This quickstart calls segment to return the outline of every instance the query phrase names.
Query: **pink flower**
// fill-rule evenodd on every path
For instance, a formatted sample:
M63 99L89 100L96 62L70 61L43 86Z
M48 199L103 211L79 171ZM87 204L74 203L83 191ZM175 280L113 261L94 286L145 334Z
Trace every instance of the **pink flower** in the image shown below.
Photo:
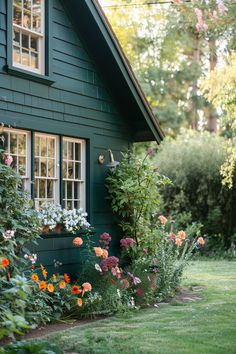
M179 237L182 241L183 240L186 238L186 233L182 230L178 232L178 239Z
M197 242L198 244L203 246L205 243L205 239L204 241L203 237L199 237L197 240Z
M8 154L8 155L5 156L4 163L8 166L10 166L11 165L13 161L13 157L12 156Z
M136 241L132 238L124 238L126 239L121 239L120 241L121 247L125 247L126 248L134 246L136 243Z
M120 280L121 288L125 290L129 288L130 285L128 280L126 279L122 279Z
M220 14L220 15L224 15L227 10L227 9L223 3L223 1L221 0L216 0L217 7Z
M116 268L118 266L119 260L118 258L114 256L111 256L101 261L101 267L103 271L108 271L109 269L111 270L112 268Z
M169 236L170 239L173 240L176 238L176 234L172 233L170 233Z
M120 277L121 279L121 271L119 267L117 265L116 267L111 269L111 271L112 275L119 279Z
M199 8L195 8L194 10L197 18L197 22L198 21L196 25L196 28L198 32L202 32L207 31L208 27L206 23L204 22L203 17L202 11Z
M127 273L127 274L131 279L134 285L136 285L140 283L141 283L141 282L140 278L134 276L132 273L128 272Z

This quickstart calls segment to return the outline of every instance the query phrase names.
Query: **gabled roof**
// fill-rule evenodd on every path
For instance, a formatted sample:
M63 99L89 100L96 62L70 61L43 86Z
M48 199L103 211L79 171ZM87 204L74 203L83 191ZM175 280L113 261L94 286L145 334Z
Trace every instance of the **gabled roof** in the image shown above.
M64 4L67 9L74 24L78 26L79 33L83 36L84 42L88 50L95 59L95 63L105 79L112 95L116 98L123 113L127 118L130 131L133 141L144 141L155 140L160 143L164 135L138 82L124 53L104 13L97 0L64 0Z

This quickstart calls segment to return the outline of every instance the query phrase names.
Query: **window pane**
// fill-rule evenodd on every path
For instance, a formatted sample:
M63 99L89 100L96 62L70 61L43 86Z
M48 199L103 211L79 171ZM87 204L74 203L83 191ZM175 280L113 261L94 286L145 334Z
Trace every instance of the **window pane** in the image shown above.
M29 51L23 49L22 52L22 64L28 66L29 66Z
M19 169L19 173L22 175L26 175L26 158L24 157L19 157L19 161L18 163Z
M41 136L41 148L40 155L42 156L46 156L47 150L46 137Z
M14 5L21 7L22 7L22 0L14 0Z
M81 164L76 162L75 165L75 179L81 179Z
M72 183L74 182L67 182L67 199L72 199Z
M31 27L31 16L28 12L24 11L23 20L23 27L30 29Z
M77 143L75 143L75 159L76 161L80 161L81 159L81 144Z
M50 160L52 159L48 160L48 177L55 177L54 168L54 164L55 166L54 160Z
M63 162L63 178L67 178L67 163L65 162Z
M40 176L45 177L47 176L47 167L46 160L45 158L41 158L41 172Z
M21 22L22 14L21 8L15 7L14 5L13 12L13 23L20 26L23 24Z
M15 47L14 45L13 50L13 60L15 63L19 63L21 62L20 49L19 47Z
M51 138L49 139L48 140L48 156L54 158L55 156L55 139Z
M68 165L68 178L74 179L73 178L73 162L70 162L69 160Z
M32 52L31 55L31 67L33 68L37 68L39 67L38 58L38 54Z
M34 168L35 176L39 176L39 158L36 157L34 160Z
M18 151L20 155L26 155L26 140L25 135L21 134L19 135L18 136Z
M35 37L31 36L30 45L31 49L35 50L33 51L38 51L38 39Z
M53 191L54 181L50 180L48 180L47 183L47 198L53 199L51 198L55 197L53 195Z
M29 47L29 35L23 34L22 35L22 47L28 49Z
M30 10L31 8L31 0L23 0L23 5L24 9Z
M72 142L68 142L68 160L72 160L73 158L73 143Z
M18 31L14 31L13 34L13 43L16 45L20 46L20 32Z
M13 133L11 134L10 135L10 153L13 154L17 154L17 135Z
M41 32L41 17L39 16L33 16L33 23L32 30L36 32Z
M40 179L39 182L39 198L45 198L45 180Z

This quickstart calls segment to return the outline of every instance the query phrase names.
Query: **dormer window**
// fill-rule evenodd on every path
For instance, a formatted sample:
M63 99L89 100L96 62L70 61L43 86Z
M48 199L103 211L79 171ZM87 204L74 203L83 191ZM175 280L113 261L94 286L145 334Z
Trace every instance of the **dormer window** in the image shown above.
M44 32L45 34L44 15L44 0L14 0L13 3L13 66L36 73L44 75L45 71L44 58L45 39Z

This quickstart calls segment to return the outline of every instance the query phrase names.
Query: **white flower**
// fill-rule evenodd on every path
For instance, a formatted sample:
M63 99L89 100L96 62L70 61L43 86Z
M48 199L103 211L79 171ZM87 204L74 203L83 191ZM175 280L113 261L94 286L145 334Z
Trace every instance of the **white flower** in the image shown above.
M13 238L15 233L15 230L7 230L1 234L3 235L3 236L5 240L8 240Z
M100 264L95 264L95 269L100 272L102 272L102 270L100 266L98 265Z

